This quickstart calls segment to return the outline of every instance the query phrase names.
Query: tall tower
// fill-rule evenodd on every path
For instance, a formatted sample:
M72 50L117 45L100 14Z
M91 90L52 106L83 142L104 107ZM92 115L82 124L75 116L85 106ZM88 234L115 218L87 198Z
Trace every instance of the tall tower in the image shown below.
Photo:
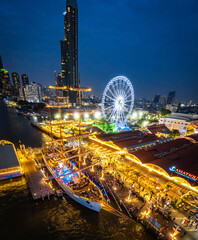
M67 0L66 3L66 11L64 14L64 40L61 40L61 58L62 74L61 79L62 77L62 82L64 86L73 87L78 87L78 8L76 0ZM77 104L77 92L75 92L71 91L70 93L69 91L69 100L73 105Z
M169 92L167 100L167 104L173 104L175 100L176 96L176 92L174 91L170 91L172 92Z
M12 88L9 75L8 71L3 68L3 66L1 56L0 57L0 91L3 96L10 96L12 93Z
M22 77L22 85L24 86L29 85L29 80L27 75L26 74L22 74L21 79Z
M14 93L17 97L19 94L19 89L21 86L19 75L18 73L14 72L12 74L12 79L14 87Z
M0 55L0 69L3 69L3 65L2 60Z

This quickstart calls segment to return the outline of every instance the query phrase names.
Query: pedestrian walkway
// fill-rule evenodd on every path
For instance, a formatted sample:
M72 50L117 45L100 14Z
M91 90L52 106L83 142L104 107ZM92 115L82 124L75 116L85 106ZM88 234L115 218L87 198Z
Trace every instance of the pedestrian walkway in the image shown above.
M53 188L50 184L50 183L45 182L45 177L41 169L37 169L35 161L33 160L33 156L29 154L28 153L26 157L19 149L18 153L23 170L29 187L31 193L34 200L42 198L43 200L46 196L49 199L51 195L54 195L55 193L54 189Z

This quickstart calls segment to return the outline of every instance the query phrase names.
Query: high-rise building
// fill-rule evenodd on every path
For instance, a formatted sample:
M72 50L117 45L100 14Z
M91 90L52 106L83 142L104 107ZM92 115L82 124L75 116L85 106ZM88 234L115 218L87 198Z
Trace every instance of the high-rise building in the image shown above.
M169 92L167 100L167 104L170 104L171 105L172 103L173 105L176 97L176 92L174 91L170 91L172 92Z
M21 78L22 80L22 85L24 86L29 85L29 80L27 75L26 74L22 74Z
M12 79L14 87L14 95L18 96L19 94L19 89L21 86L19 75L18 73L14 72L12 74Z
M64 85L62 77L62 73L58 73L58 76L56 76L57 85L60 87L64 86Z
M166 102L166 98L163 94L163 96L160 96L159 103L161 108L165 108L166 104L167 100Z
M166 104L166 97L164 95L156 94L151 105L151 109L152 108L155 110L159 110L165 108Z
M8 71L3 68L3 66L1 56L0 57L0 91L3 96L10 96L12 93L12 88L9 75Z
M155 104L159 103L160 99L160 95L158 94L156 94L153 100L154 105Z
M61 40L61 58L62 74L61 78L64 85L64 86L73 87L78 87L78 8L76 0L67 0L66 3L66 11L64 14L64 40ZM78 96L76 92L69 91L69 101L73 104L77 104L77 96Z
M2 60L0 55L0 69L3 69L3 65Z
M42 90L40 85L35 83L31 83L31 85L26 85L25 87L21 87L20 90L20 94L22 99L23 97L23 95L21 89L23 89L24 95L24 99L29 102L41 102L42 98Z

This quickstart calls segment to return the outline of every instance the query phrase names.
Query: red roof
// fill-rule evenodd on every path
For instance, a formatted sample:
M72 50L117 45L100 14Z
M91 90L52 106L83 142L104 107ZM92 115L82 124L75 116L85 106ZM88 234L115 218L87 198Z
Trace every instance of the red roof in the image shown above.
M114 133L110 133L97 135L97 138L103 141L110 141L118 139L128 138L134 136L139 136L146 135L142 132L137 130L138 131L129 131Z
M184 138L180 138L178 139L164 143L159 144L155 146L140 150L139 150L132 152L132 154L139 158L142 163L149 163L157 159L158 155L163 154L163 153L173 151L182 147L184 147L192 143L188 140Z
M111 134L103 134L97 135L98 138L103 141L111 141L120 148L131 147L149 142L155 141L159 139L159 138L152 134L144 133L140 131L128 131L126 132L117 133Z
M157 134L155 133L162 132L168 134L172 133L171 132L164 124L155 124L153 125L147 127L147 129L153 134Z
M176 168L188 173L198 176L198 143L193 143L189 140L184 138L179 138L179 139L156 145L156 146L141 150L133 152L134 155L139 158L142 163L148 163L156 165L160 167L165 170L168 174L173 175L184 178L186 180L187 180L195 185L198 185L198 181L194 181L180 174L180 175L175 172L170 171L169 167L175 166Z
M189 136L187 136L193 139L197 142L198 142L198 134L194 134Z
M152 134L146 134L148 135L139 136L135 136L127 138L117 140L113 140L113 143L121 148L130 147L136 146L142 144L155 141L159 139L159 138Z

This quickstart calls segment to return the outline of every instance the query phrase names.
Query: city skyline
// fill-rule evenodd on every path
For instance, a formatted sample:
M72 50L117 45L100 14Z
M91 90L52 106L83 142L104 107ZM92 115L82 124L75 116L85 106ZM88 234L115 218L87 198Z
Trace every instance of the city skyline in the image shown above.
M157 3L154 1L135 2L126 1L101 1L100 3L92 1L87 1L85 6L81 0L78 1L79 15L79 69L82 84L93 88L93 92L101 95L107 83L112 77L122 74L128 77L134 86L136 98L144 97L151 98L157 93L166 94L170 91L176 90L179 99L188 101L192 99L194 102L198 102L195 89L198 88L196 63L198 48L196 40L198 35L197 28L197 15L198 3L195 1L177 1L173 3L169 1ZM1 29L2 35L0 52L3 60L4 66L10 73L15 72L20 74L25 71L32 81L40 82L43 86L54 82L54 70L61 71L60 66L61 59L59 40L63 38L64 20L63 12L65 8L65 1L61 0L59 4L50 2L47 7L43 4L36 1L23 3L21 0L16 3L13 1L8 2L3 1L1 12ZM31 16L28 15L32 8ZM12 31L9 31L9 26Z

